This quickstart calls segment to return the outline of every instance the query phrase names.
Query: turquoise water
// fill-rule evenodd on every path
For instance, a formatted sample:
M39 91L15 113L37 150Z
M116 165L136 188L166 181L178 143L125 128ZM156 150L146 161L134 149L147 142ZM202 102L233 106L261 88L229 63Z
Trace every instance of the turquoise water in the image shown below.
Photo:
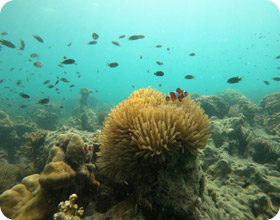
M8 35L0 37L2 39L8 40L19 46L21 39L25 41L26 45L23 51L2 46L0 53L0 79L6 79L0 84L1 100L1 109L6 109L8 105L26 104L30 105L35 104L39 99L50 97L51 101L59 102L64 98L79 97L80 88L85 87L94 90L93 94L99 100L115 105L128 97L133 90L149 86L157 89L165 93L172 91L179 87L187 91L191 94L196 92L202 95L216 95L227 89L234 89L244 94L252 101L256 103L265 95L279 91L280 82L271 79L280 75L280 59L275 59L280 53L280 14L277 8L273 3L263 0L176 0L172 1L162 0L143 1L137 0L81 0L15 0L6 4L3 8L0 15L0 32L8 32ZM57 77L66 77L71 83L60 83L51 90L41 83L49 79L53 85ZM30 53L39 53L39 61L43 64L43 68L36 68L32 62L28 61ZM57 65L63 60L63 56L74 59L78 65L66 65L62 68ZM238 84L228 84L226 80L235 76L244 77ZM97 45L87 45L89 41L93 40L91 36L95 31L99 36ZM146 38L129 42L128 37L136 34L143 34ZM33 38L33 34L39 35L44 39L44 43L40 43ZM29 101L19 96L20 91L31 96ZM118 61L119 67L111 68L105 64ZM187 80L183 77L188 74L196 76L194 80ZM154 71L164 71L164 76L155 76ZM24 88L15 85L17 80L21 80ZM110 42L114 40L119 42L121 46L117 47ZM161 67L155 62L160 61L164 63ZM81 72L81 78L77 77L76 71ZM264 80L270 81L270 85L265 85ZM127 36L122 39L117 38L123 34ZM69 91L69 85L76 85ZM163 48L155 48L159 43ZM59 88L60 94L56 92L55 88ZM71 47L66 46L71 41ZM195 56L188 55L195 52ZM16 69L10 71L11 66Z

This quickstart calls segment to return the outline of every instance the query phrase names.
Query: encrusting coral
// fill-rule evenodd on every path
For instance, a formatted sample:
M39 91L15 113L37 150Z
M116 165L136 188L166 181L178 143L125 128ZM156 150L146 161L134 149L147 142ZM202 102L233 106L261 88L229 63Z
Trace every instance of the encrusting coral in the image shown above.
M84 142L81 136L73 133L68 133L59 135L55 144L49 154L48 161L41 174L36 174L25 177L21 182L21 183L6 191L0 195L0 205L4 214L9 218L17 220L38 220L49 219L55 211L55 206L65 195L67 193L75 191L80 192L84 190L84 188L93 189L99 187L99 183L95 178L91 163L86 163L87 157L82 149Z
M195 155L199 154L199 150L204 148L210 135L209 134L208 116L204 114L204 111L189 97L184 98L182 102L177 101L166 101L164 95L160 92L149 87L145 89L141 89L132 93L128 99L122 102L110 112L109 116L106 118L104 131L102 136L101 149L98 155L97 166L108 176L119 181L133 179L139 175L143 175L148 172L153 167L159 168L168 160L186 150Z

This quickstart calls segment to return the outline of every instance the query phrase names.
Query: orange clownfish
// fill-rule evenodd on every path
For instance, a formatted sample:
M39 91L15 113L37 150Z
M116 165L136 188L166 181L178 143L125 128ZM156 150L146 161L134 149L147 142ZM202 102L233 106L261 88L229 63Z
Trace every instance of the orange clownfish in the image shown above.
M168 96L166 96L166 101L173 100L171 101L175 101L177 98L180 102L182 101L184 97L188 96L190 94L186 91L182 90L179 88L177 88L175 92L170 92Z
M92 146L88 146L86 143L83 147L82 145L82 151L83 149L84 153L92 152Z

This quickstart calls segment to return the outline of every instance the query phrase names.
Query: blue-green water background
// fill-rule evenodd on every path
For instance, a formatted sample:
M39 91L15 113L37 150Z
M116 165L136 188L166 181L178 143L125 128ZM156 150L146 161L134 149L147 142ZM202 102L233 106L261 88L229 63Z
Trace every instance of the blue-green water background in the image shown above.
M19 96L17 92L25 92L31 96L30 104L35 103L40 99L49 96L51 101L78 96L81 87L99 91L93 93L98 99L115 105L125 98L135 89L151 86L165 93L172 91L179 87L192 93L196 92L202 95L213 95L218 94L226 89L234 89L244 94L252 101L256 103L265 95L279 91L280 82L274 81L271 77L280 76L280 59L275 59L280 53L280 15L276 6L271 2L264 0L164 0L53 0L15 0L6 4L3 8L0 15L0 32L6 31L9 35L0 37L14 43L19 46L20 39L25 40L26 46L21 55L16 54L21 51L3 46L0 52L0 79L5 79L4 83L0 84L1 97L18 104L26 104L27 101ZM57 76L68 78L72 82L68 84L61 82L56 86L62 91L58 95L54 89L47 88L42 82L49 79L54 84ZM31 53L38 53L44 68L35 68L32 62L27 61ZM57 66L63 60L63 56L75 59L78 65L65 65L63 69ZM227 84L227 79L234 76L239 76L244 78L239 84ZM93 40L91 36L94 31L100 36L96 45L86 45L89 41ZM128 37L135 34L143 34L146 38L129 42ZM43 44L33 39L32 34L40 35L44 40ZM115 68L109 68L106 64L111 62L118 62L119 66ZM183 79L186 74L196 75L196 79L192 80ZM165 75L161 77L153 75L158 70L164 71ZM16 80L22 80L24 88L16 86ZM122 46L118 47L110 42L117 40ZM69 92L69 84L76 84L74 88ZM5 108L6 100L2 100L1 108ZM162 61L164 65L158 66L155 61ZM117 39L122 34L127 36L123 39ZM77 77L76 71L81 72L81 78ZM161 44L163 48L155 48L156 44ZM270 81L270 86L266 85L263 80ZM13 91L3 88L8 85ZM189 56L193 51L197 56ZM12 72L8 69L12 67L16 68ZM70 47L66 46L69 42L73 43ZM138 58L143 55L143 59Z

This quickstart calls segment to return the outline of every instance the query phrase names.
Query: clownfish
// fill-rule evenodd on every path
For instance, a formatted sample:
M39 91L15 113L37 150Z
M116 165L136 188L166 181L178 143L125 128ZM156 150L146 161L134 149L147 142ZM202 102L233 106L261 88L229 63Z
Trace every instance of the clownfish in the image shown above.
M182 101L184 97L188 96L190 94L186 91L182 90L179 88L177 88L175 92L170 92L168 96L166 96L166 101L173 100L171 101L175 101L177 98L180 102Z
M92 146L88 146L86 143L83 147L82 145L82 151L83 149L84 153L92 152L93 148L92 150Z

